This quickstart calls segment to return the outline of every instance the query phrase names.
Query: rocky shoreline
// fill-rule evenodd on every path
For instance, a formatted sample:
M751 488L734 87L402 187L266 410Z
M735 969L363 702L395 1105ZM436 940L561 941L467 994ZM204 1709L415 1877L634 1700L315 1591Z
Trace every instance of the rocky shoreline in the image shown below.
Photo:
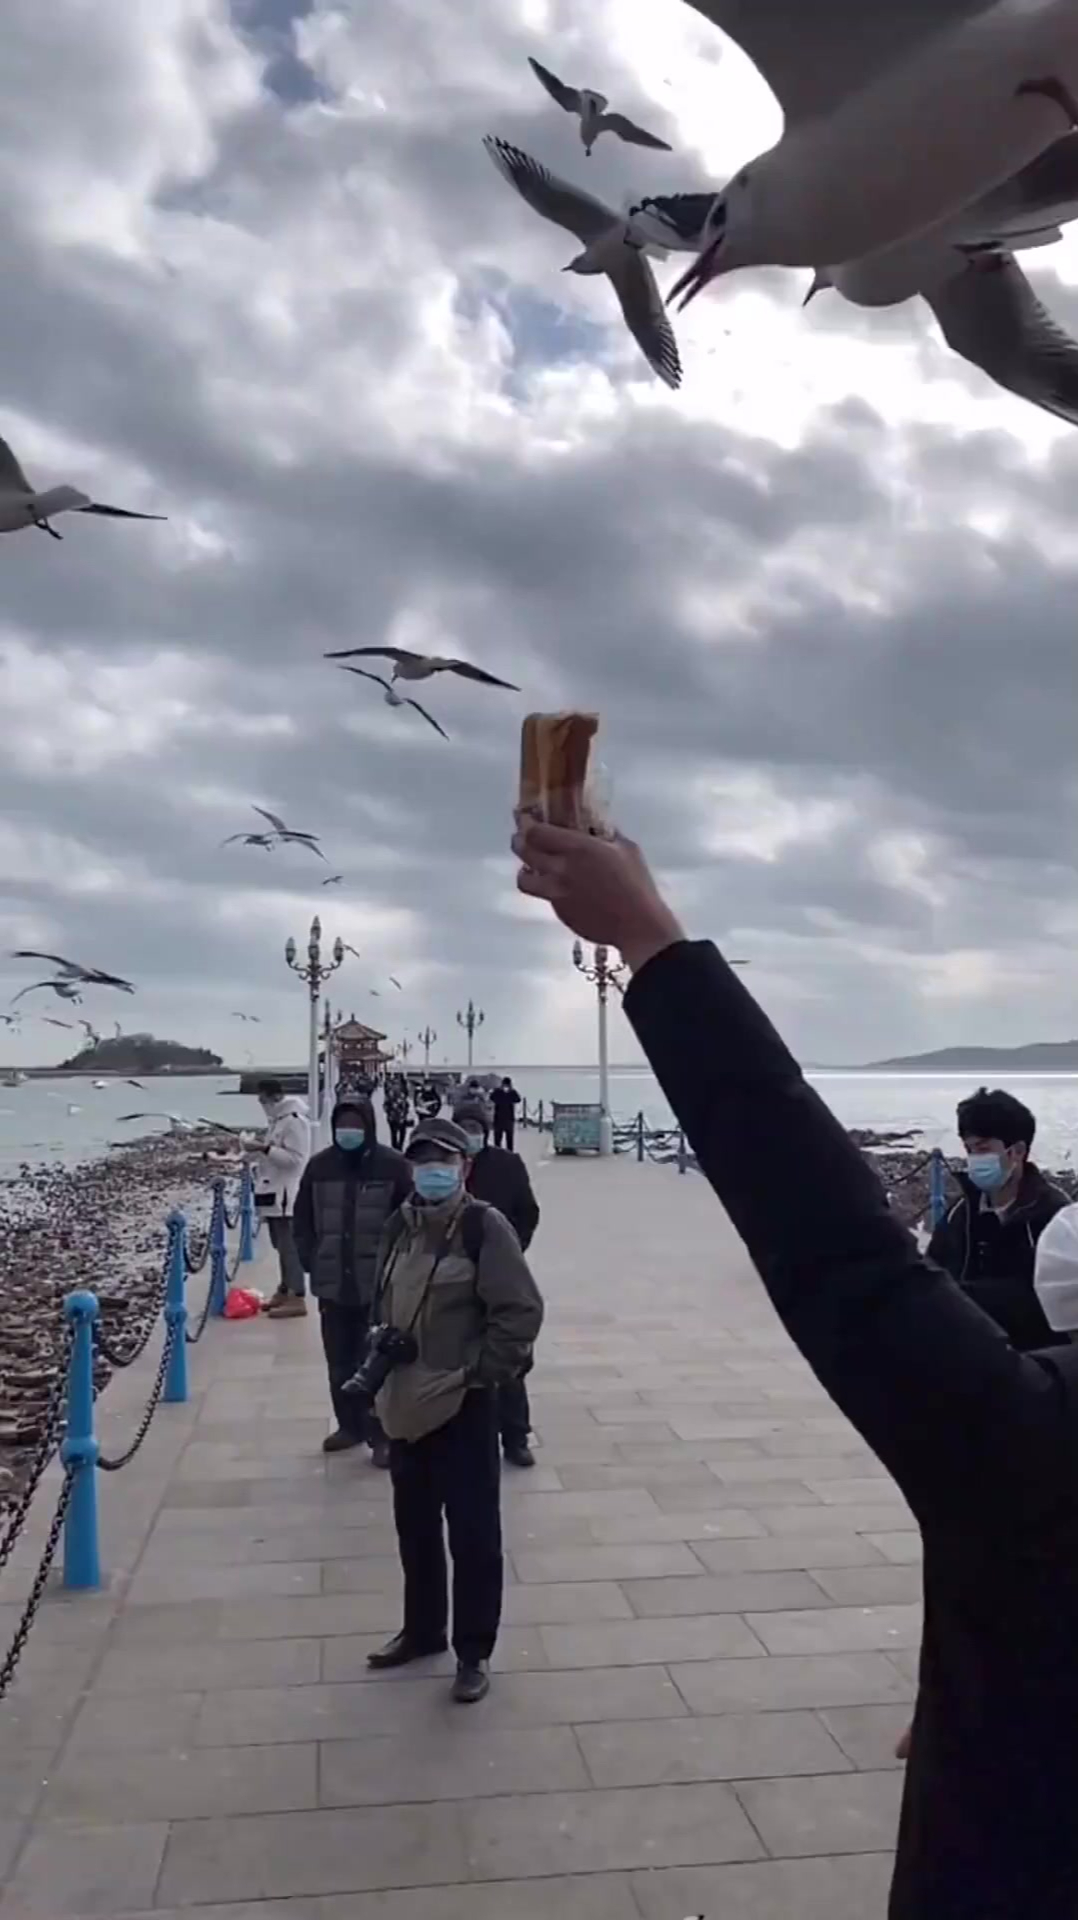
M120 1348L133 1342L156 1309L167 1239L166 1216L176 1205L186 1208L196 1249L208 1225L213 1181L219 1174L239 1173L239 1157L209 1132L156 1135L132 1142L106 1157L71 1167L24 1164L0 1189L0 1529L4 1511L18 1496L35 1453L46 1410L60 1370L65 1336L63 1297L79 1286L98 1294L109 1340ZM101 1359L95 1376L99 1390L106 1385L112 1369Z

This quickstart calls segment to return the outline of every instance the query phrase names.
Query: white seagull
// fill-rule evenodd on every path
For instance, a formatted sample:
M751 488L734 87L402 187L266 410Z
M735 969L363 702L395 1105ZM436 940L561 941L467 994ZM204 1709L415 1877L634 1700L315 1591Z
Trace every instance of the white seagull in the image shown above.
M365 646L326 653L324 657L332 659L371 658L383 658L393 662L392 681L402 680L412 682L428 679L441 672L452 672L463 678L486 685L514 691L521 690L513 683L509 683L470 663L456 658L420 654L408 649L383 646Z
M63 538L49 523L51 516L67 511L73 511L111 518L162 521L166 516L132 511L93 501L88 495L69 485L60 485L40 492L33 488L8 442L0 437L0 532L10 532L34 525L55 539Z
M81 1004L82 998L77 985L62 979L42 981L28 985L13 997L11 1004L15 1005L20 999L30 992L40 990L51 990L60 998L72 1004Z
M700 258L671 292L689 301L715 276L746 265L805 265L854 260L940 223L1015 173L1078 121L1078 11L1071 0L851 0L815 0L809 20L801 0L688 0L691 5L739 42L777 94L787 123L775 147L746 166L718 197L708 217Z
M319 846L317 836L307 832L289 829L277 815L252 803L254 810L270 823L271 832L238 833L227 837L221 844L225 847L238 841L271 849L278 844L296 844L304 846L324 860L326 857Z
M501 139L486 136L483 143L491 159L526 202L543 217L567 229L583 242L585 250L563 270L580 274L609 276L626 322L652 368L669 387L677 389L681 379L681 366L674 334L641 242L632 238L628 220L591 195L556 176L522 150Z
M667 142L651 134L620 113L606 111L609 103L606 96L592 89L572 87L563 82L537 60L529 55L529 65L547 92L563 109L579 116L579 132L586 156L590 157L594 144L602 133L609 131L630 144L668 152L672 150Z
M361 668L347 666L341 669L380 685L384 689L385 703L393 707L409 706L415 709L443 738L448 740L449 736L437 720L414 698L402 696L397 692L393 683L380 675Z
M189 1132L194 1130L195 1123L171 1112L156 1111L138 1112L117 1116L117 1123L127 1123L155 1119L167 1121L171 1132Z

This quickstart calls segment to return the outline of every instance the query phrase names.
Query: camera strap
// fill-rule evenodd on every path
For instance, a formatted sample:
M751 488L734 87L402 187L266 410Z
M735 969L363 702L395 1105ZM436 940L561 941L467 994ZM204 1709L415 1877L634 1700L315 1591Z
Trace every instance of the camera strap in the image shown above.
M407 1325L399 1330L408 1334L412 1333L425 1306L439 1266L449 1251L458 1222L463 1208L458 1208L448 1222L435 1254L431 1267L422 1287L416 1307ZM408 1236L406 1231L400 1231L395 1240L378 1291L378 1310L384 1300L403 1246Z

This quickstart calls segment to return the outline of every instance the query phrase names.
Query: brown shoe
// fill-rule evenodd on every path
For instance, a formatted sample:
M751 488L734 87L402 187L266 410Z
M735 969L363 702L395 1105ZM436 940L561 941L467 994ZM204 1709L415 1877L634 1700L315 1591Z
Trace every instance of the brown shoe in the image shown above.
M308 1308L305 1296L286 1294L278 1303L270 1306L267 1310L268 1317L280 1320L307 1316Z
M288 1297L283 1288L279 1286L271 1297L263 1303L262 1311L267 1314L276 1309Z

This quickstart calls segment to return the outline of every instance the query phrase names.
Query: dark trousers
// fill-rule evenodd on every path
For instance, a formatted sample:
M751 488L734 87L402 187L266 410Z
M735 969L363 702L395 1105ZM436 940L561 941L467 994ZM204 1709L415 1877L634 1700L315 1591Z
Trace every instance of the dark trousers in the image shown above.
M399 1152L403 1150L408 1131L408 1119L396 1120L391 1118L389 1122L391 1142L392 1147Z
M366 1355L369 1329L369 1308L358 1301L339 1302L322 1299L319 1304L322 1339L333 1411L339 1428L373 1444L382 1437L382 1429L373 1410L363 1412L368 1403L342 1391L343 1383L352 1376Z
M495 1395L485 1390L468 1391L459 1411L446 1424L416 1442L390 1441L395 1524L404 1576L404 1631L418 1646L432 1646L445 1638L448 1620L447 1570L443 1532L444 1514L453 1566L452 1644L459 1660L470 1663L491 1657L501 1616L503 1573L500 1513L500 1463Z
M496 1147L504 1147L510 1150L514 1149L515 1127L515 1117L504 1121L494 1120L492 1131L492 1144Z
M295 1243L292 1218L269 1216L267 1220L270 1242L278 1257L280 1292L304 1298L306 1290L306 1279Z
M500 1385L497 1390L498 1419L501 1441L504 1448L527 1446L531 1425L530 1407L526 1385L523 1377Z

